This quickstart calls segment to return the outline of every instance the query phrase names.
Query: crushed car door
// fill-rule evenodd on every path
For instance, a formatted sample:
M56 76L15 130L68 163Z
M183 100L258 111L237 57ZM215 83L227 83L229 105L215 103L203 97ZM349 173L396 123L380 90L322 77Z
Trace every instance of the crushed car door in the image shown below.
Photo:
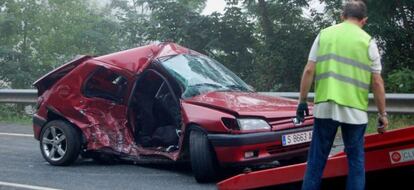
M125 152L129 150L133 141L128 127L126 118L127 108L124 104L128 87L128 82L127 78L117 73L114 69L98 66L88 77L85 81L82 88L83 98L83 105L82 114L89 120L89 125L85 131L88 144L88 149L95 149L109 148L118 152Z

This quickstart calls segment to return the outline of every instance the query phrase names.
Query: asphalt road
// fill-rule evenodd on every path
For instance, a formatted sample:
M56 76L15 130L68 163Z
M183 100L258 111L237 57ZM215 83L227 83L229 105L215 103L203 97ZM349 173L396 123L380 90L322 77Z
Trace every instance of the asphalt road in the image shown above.
M126 190L130 189L139 190L172 190L177 189L181 190L216 189L215 183L207 184L198 184L194 179L190 167L186 165L136 165L128 164L106 165L100 165L90 160L79 160L73 165L65 167L51 166L43 159L39 149L39 143L33 137L31 126L14 124L6 124L0 122L0 190L58 190L62 189L69 190L95 190L115 189ZM407 168L405 172L397 171L385 171L367 175L367 189L371 190L382 189L394 189L393 187L401 185L408 187L412 186L411 181L414 177L414 168ZM337 179L327 180L322 189L345 189L345 177ZM343 149L341 139L338 137L331 153L335 153ZM300 183L296 183L280 187L276 189L300 189Z
M48 190L59 189L74 189L79 190L86 189L90 190L97 189L101 190L108 189L120 189L124 190L128 189L163 190L178 189L182 190L207 189L216 189L215 184L198 184L193 177L190 168L185 165L178 166L174 165L155 166L153 165L135 165L121 164L106 166L108 165L100 165L90 160L78 160L73 166L64 167L50 166L43 158L39 149L39 143L32 136L32 126L0 123L0 190L7 189L44 189L51 188Z

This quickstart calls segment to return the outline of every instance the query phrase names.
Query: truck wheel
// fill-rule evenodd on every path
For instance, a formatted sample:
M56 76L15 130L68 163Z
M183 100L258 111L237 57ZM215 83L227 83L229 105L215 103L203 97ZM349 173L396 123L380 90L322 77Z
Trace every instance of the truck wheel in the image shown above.
M193 173L197 182L202 183L214 181L217 177L219 168L216 156L209 142L206 134L200 131L196 130L191 130L189 142L190 142L190 156Z
M43 157L47 161L52 165L60 166L64 166L69 165L76 161L79 155L81 148L81 144L80 133L74 126L67 122L60 120L55 120L46 124L46 126L42 129L40 137L40 149Z

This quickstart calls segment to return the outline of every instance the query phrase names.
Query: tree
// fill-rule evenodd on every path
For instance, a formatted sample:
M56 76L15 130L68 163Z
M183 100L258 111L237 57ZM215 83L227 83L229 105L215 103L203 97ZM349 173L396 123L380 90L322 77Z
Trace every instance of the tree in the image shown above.
M37 10L41 10L42 8L36 1L10 1L3 1L0 5L0 26L1 31L0 42L0 65L1 63L0 80L6 82L10 87L19 88L28 87L33 79L32 77L36 70L33 66L33 62L37 61L31 56L35 53L34 44L39 40L34 36L39 35L40 31L36 24L41 20L41 13Z
M254 78L253 84L259 90L270 90L274 91L279 90L291 90L295 91L298 89L301 70L306 62L306 58L308 51L313 39L316 35L315 29L310 19L303 16L302 9L308 6L307 1L303 0L262 0L258 1L252 0L245 0L241 1L233 0L228 0L228 4L241 4L247 12L249 19L257 21L255 25L255 30L253 34L256 38L257 42L253 46L254 51L253 60L255 71L249 78Z
M115 33L118 24L115 22L106 18L99 10L92 9L90 4L82 0L62 1L7 0L0 3L0 28L1 32L0 41L0 62L2 69L0 72L0 80L7 83L9 87L16 88L30 88L33 81L53 68L58 66L71 59L78 54L88 54L92 55L109 53L118 49Z
M106 4L96 0L73 0L69 1L59 0L0 0L0 81L0 85L15 88L29 88L34 80L78 54L99 55L143 45L156 41L173 41L217 59L260 91L298 91L302 68L306 63L309 50L314 39L320 30L340 21L342 0L319 0L325 7L323 14L311 9L311 16L304 15L303 10L308 8L308 0L226 0L227 4L223 14L201 15L207 0L108 0ZM379 1L367 0L369 12L369 22L365 29L376 38L381 49L384 66L384 72L388 90L394 92L410 92L414 88L410 82L414 64L414 1L407 0Z
M414 69L414 47L414 2L409 0L380 1L370 0L365 0L368 8L368 24L364 29L375 38L381 50L383 67L384 68L383 73L386 83L387 91L392 92L412 92L411 89L414 89L413 85L406 76L410 75L412 70ZM326 11L335 15L331 19L340 22L339 17L342 4L340 0L323 0L327 4ZM396 81L396 79L405 79L407 80ZM404 86L404 88L400 88L400 86Z

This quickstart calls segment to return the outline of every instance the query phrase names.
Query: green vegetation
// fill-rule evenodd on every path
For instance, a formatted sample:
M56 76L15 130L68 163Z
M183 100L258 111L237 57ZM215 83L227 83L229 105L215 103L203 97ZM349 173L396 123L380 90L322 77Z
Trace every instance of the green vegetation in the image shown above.
M322 12L311 9L308 4L316 2L309 0L226 0L227 4L224 13L201 14L207 0L73 0L69 1L0 0L0 87L17 88L32 88L31 84L37 78L79 54L100 55L135 47L157 41L173 41L208 55L223 63L259 91L298 91L299 81L303 67L306 63L309 50L314 39L321 29L339 22L342 0L319 0L324 8ZM384 76L388 92L409 93L414 91L413 75L414 65L414 1L410 0L382 1L374 0L366 0L369 10L369 21L365 29L376 38L381 50L384 66Z
M7 123L23 124L27 125L31 124L31 116L23 112L15 111L18 110L24 110L20 107L24 107L22 105L10 104L0 104L0 122Z
M414 126L414 115L405 115L395 114L393 115L389 115L388 120L389 118L389 126L388 130L396 129L405 127L410 126ZM377 115L375 114L369 114L369 120L368 127L366 133L377 133Z

